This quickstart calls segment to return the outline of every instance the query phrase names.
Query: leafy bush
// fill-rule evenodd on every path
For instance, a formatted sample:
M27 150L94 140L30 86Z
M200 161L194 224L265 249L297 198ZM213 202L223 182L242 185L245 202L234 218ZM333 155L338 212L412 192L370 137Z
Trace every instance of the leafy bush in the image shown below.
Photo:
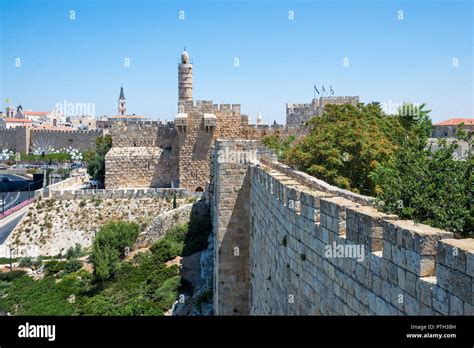
M57 273L63 270L65 267L67 263L68 262L56 260L52 260L45 263L46 273L46 275L52 275Z
M82 246L78 243L76 243L74 247L70 247L66 252L65 256L68 260L73 259L84 256L85 254L85 253L82 248Z
M469 237L474 231L472 210L474 206L472 191L472 182L474 182L474 158L471 153L466 160L458 160L452 157L458 144L454 143L448 145L446 141L439 139L439 149L434 153L425 148L426 142L416 143L409 143L399 149L393 161L383 165L379 165L371 176L378 185L378 198L383 204L383 209L388 212L395 213L403 218L410 219L455 232L458 237Z
M75 272L81 269L83 264L82 263L81 261L77 260L69 260L66 264L64 268L64 273L67 274Z
M0 264L9 264L10 262L10 258L6 257L0 257ZM19 261L20 258L12 258L12 262L16 262Z
M0 274L0 281L7 281L9 282L14 280L15 279L22 277L22 276L28 274L24 271L20 270L15 270L7 272L1 273Z
M309 133L297 140L272 136L265 137L262 142L274 150L285 163L336 186L359 193L374 196L382 203L385 211L398 214L401 218L412 219L437 227L455 232L458 237L462 236L466 237L474 235L474 209L472 189L474 162L471 152L466 160L456 160L453 155L456 145L439 140L439 149L433 153L427 146L427 141L431 133L431 120L424 104L418 107L405 103L395 115L385 115L378 103L366 104L360 103L356 106L350 105L328 105L321 116L311 118L307 125ZM471 144L473 135L462 131L457 136Z
M104 225L97 234L93 242L91 260L94 266L94 273L101 281L105 280L115 273L120 266L119 258L124 256L125 250L132 247L140 231L139 226L135 223L117 221L117 222L112 221Z
M158 288L155 292L156 299L159 301L164 310L170 309L177 298L178 294L177 290L180 283L181 276L176 276L166 280L161 287Z
M183 243L177 243L169 239L165 238L156 242L150 247L150 251L156 255L157 255L160 260L164 262L171 260L175 258L182 253L183 247Z
M5 294L7 290L11 283L8 281L0 281L0 298Z
M32 267L33 265L33 259L30 257L23 257L19 259L18 264L19 267Z
M22 276L12 281L8 289L8 296L0 298L0 308L6 310L14 315L71 315L75 313L75 306L67 302L66 298L71 294L67 291L65 292L57 286L55 277L45 277L44 279L36 281L28 276Z
M88 152L84 154L84 158L88 165L87 169L88 173L92 178L101 182L105 182L105 156L112 147L112 136L109 134L105 135L96 139L96 150L93 152Z
M365 105L361 103L355 106L350 104L338 105L327 105L321 116L311 118L308 122L309 134L294 142L290 142L288 146L284 145L285 140L272 147L275 151L283 151L285 162L331 184L363 194L374 194L375 185L369 176L378 163L386 161L393 153L401 139L402 129L399 118L385 115L379 103ZM285 150L280 150L281 146Z

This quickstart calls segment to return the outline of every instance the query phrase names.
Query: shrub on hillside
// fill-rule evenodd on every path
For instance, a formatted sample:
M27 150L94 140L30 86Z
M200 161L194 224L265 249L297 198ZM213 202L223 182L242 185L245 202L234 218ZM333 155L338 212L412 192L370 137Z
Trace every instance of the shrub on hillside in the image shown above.
M67 263L66 261L52 260L45 263L46 273L46 275L52 275L57 273L63 270Z
M85 255L85 253L82 248L82 246L78 243L76 243L74 247L70 247L66 252L65 256L68 260L77 258Z
M119 221L114 221L106 224L99 230L93 242L91 257L90 257L94 267L94 273L101 281L105 280L115 273L120 266L120 257L123 257L127 249L132 247L140 231L139 227L136 223L132 223Z
M30 257L23 257L19 259L18 264L19 267L28 267L28 268L33 266L33 259Z
M20 270L15 270L7 272L1 273L0 274L0 281L12 281L15 279L22 277L22 276L28 274L24 271Z
M166 280L161 287L158 288L155 292L156 299L160 302L163 310L167 310L171 308L173 304L176 300L178 296L178 289L180 282L181 276L176 276Z
M81 269L83 264L82 263L81 261L77 260L71 260L67 262L64 268L64 272L65 274L69 274L77 271Z

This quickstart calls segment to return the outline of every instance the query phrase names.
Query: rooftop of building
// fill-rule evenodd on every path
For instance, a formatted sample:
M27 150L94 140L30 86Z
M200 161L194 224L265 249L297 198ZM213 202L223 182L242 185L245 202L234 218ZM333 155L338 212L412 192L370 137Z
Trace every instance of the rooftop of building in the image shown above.
M9 117L5 118L4 119L5 122L18 123L32 123L32 121L28 119L18 118L7 118Z
M111 116L107 118L109 119L144 119L148 118L146 116L134 115L114 115L116 116Z
M454 118L443 121L433 124L436 126L454 126L464 123L464 125L474 125L474 118Z
M49 114L49 112L43 112L29 111L26 111L22 112L26 115L31 116L44 116Z

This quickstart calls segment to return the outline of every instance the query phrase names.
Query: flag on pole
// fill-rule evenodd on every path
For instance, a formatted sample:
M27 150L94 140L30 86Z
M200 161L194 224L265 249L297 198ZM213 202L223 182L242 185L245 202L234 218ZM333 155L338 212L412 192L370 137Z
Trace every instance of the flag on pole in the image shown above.
M330 85L330 94L333 95L334 95L334 91L332 87L332 85Z
M319 90L317 88L315 84L314 86L314 90L318 93L316 94L320 94Z

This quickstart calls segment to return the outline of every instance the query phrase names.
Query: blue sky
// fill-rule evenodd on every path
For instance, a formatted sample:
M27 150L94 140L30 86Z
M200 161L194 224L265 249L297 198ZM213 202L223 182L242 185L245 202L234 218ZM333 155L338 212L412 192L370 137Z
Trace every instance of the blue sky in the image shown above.
M185 45L194 63L194 99L212 100L216 103L241 103L243 112L253 119L260 110L265 121L285 123L285 102L310 102L313 96L313 83L333 86L336 95L359 95L363 102L378 101L387 105L408 101L428 104L435 121L456 117L473 117L473 6L471 0L431 1L233 1L57 0L0 0L0 62L0 86L1 108L5 109L5 97L15 106L21 103L26 110L49 111L59 102L95 103L96 116L116 114L120 85L124 86L128 113L170 120L177 111L177 66L180 54ZM179 20L179 10L184 10L185 20ZM70 11L75 11L75 19L70 21ZM348 58L349 66L343 67L344 58ZM290 10L294 11L294 20L289 19ZM17 57L21 59L21 67L16 67ZM128 57L130 61L130 67L123 66ZM235 58L239 59L240 66L234 67ZM399 20L399 11L403 11L403 19ZM452 66L457 58L458 66Z

